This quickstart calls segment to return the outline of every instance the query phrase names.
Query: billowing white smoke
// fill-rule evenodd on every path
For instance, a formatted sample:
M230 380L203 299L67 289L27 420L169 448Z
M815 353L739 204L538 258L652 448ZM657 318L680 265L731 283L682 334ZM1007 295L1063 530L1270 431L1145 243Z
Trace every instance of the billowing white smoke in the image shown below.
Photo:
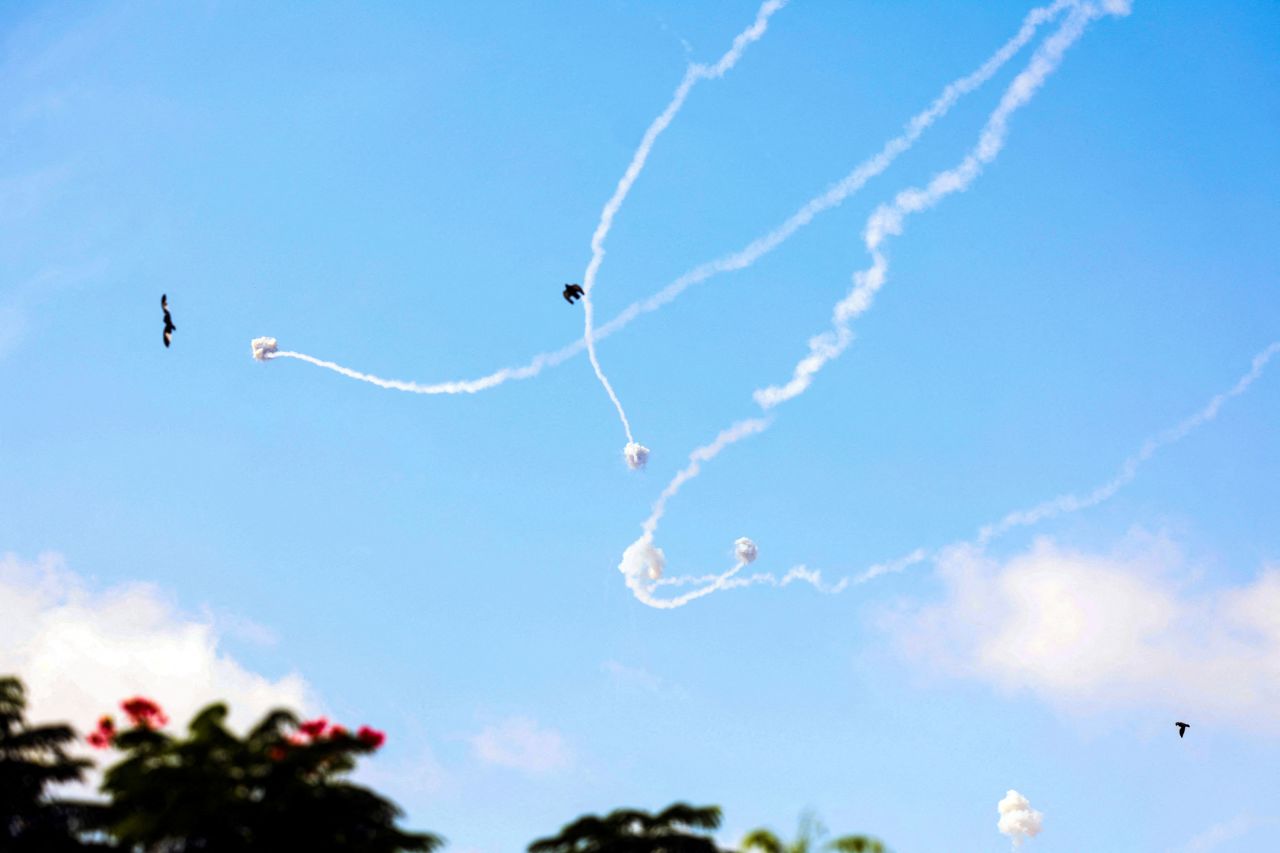
M1012 839L1013 846L1017 848L1027 839L1039 834L1042 828L1043 816L1041 812L1032 809L1028 799L1015 790L1010 789L1004 798L999 801L998 806L1000 817L998 823L999 831Z
M623 455L628 466L633 470L643 469L647 463L650 452L650 449L634 441L628 443L624 448Z
M741 537L734 542L735 555L740 562L747 564L754 562L758 555L758 548L755 542L749 538L745 537Z
M265 336L256 338L251 341L251 348L252 356L255 360L264 361L268 360L274 356L278 350L278 344L277 339Z

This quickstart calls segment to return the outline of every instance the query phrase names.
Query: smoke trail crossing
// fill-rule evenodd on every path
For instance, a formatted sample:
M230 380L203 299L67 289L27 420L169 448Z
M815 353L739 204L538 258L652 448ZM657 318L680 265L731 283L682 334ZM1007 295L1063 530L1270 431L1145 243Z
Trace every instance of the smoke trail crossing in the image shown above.
M767 29L769 18L786 4L787 0L767 0L761 6L753 23L735 38L730 49L713 65L691 64L664 111L651 123L613 195L606 203L591 241L592 255L583 277L584 341L592 368L616 409L625 431L627 444L623 454L632 469L643 467L649 451L635 441L630 423L620 400L601 367L596 353L593 326L594 307L592 297L596 277L605 254L604 242L612 226L613 220L644 166L657 138L669 125L681 108L690 91L701 80L719 78L732 69L748 46L762 37Z
M754 418L741 421L724 430L710 443L694 450L690 455L688 465L676 474L656 500L649 516L642 524L642 535L625 550L618 568L632 592L642 602L659 609L675 608L720 589L744 567L756 558L756 544L744 547L742 538L735 543L737 562L730 570L709 580L706 586L673 599L659 599L652 596L665 568L665 554L652 543L658 525L666 510L666 503L676 495L684 484L698 476L703 463L711 461L725 448L748 436L759 433L769 426L769 419Z
M931 208L949 195L966 190L1003 148L1006 140L1009 118L1030 100L1059 65L1067 49L1076 42L1092 19L1103 14L1095 5L1088 3L1073 6L1065 22L1034 54L1027 68L1019 74L1007 89L1000 103L988 119L975 146L958 166L936 175L925 188L910 188L899 193L891 204L880 206L869 219L864 234L865 247L872 258L872 265L854 274L854 287L833 311L832 330L815 336L809 340L809 353L796 364L791 378L786 384L757 389L752 396L761 408L768 410L802 394L825 365L839 356L854 339L850 323L869 309L887 277L888 261L881 248L889 236L901 235L906 217Z
M1052 20L1076 0L1058 0L1052 4L1034 9L1027 14L1019 31L976 70L946 86L929 106L909 120L903 133L885 143L880 152L867 159L825 191L807 201L780 225L738 250L692 268L649 297L635 302L585 337L577 339L559 349L538 354L524 365L507 367L476 379L425 383L386 379L295 352L277 353L282 357L295 358L383 388L427 395L477 393L511 381L535 378L545 369L558 366L587 349L587 341L598 342L623 329L644 314L654 312L677 299L686 289L721 274L745 269L775 249L824 212L836 208L873 178L882 173L928 129L963 97L983 85L1026 45L1044 23Z
M854 337L848 324L870 308L887 275L888 262L880 247L889 236L901 234L906 216L932 208L946 196L967 189L1004 147L1010 117L1030 100L1059 65L1067 49L1079 39L1090 21L1105 13L1092 3L1069 3L1070 11L1062 25L1034 52L1026 68L1016 76L983 127L977 143L958 166L934 176L926 188L910 188L898 193L891 205L881 205L868 220L864 234L865 244L873 265L854 274L854 288L833 309L833 329L809 339L809 353L797 363L789 383L755 390L752 398L766 411L803 394L818 371L845 350ZM751 578L734 580L744 563L717 577L708 585L674 599L655 599L651 592L665 565L665 555L652 542L669 493L697 475L699 468L695 464L678 473L643 526L644 534L627 548L619 567L637 598L653 607L675 608L717 590L751 583ZM751 433L736 434L732 427L714 441L715 454ZM800 566L802 572L792 578L820 583L820 576ZM648 583L642 583L648 568Z

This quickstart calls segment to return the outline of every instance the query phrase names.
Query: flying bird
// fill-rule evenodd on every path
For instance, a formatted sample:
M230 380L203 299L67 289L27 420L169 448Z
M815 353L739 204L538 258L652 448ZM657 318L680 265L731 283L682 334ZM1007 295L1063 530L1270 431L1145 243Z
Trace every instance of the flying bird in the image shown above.
M1190 727L1190 725L1186 723L1182 722L1176 722L1174 726L1177 726L1179 730L1179 738L1184 737L1186 729Z
M575 300L585 295L582 287L575 283L572 284L566 283L563 293L564 299L572 305Z
M172 321L170 313L167 304L167 295L163 293L161 302L164 319L164 325L163 339L166 349L170 346L172 334L176 327Z

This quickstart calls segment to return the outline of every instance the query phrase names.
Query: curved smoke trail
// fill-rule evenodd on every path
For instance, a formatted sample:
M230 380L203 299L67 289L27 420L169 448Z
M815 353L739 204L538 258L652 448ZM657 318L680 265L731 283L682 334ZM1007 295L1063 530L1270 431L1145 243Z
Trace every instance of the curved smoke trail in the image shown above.
M733 67L749 45L762 37L766 31L769 18L786 4L787 0L766 0L760 8L754 22L735 38L730 49L713 65L691 64L664 111L651 123L615 191L602 210L601 217L591 241L592 256L583 277L584 341L592 368L616 409L626 434L627 444L624 453L631 468L643 467L648 450L635 441L631 426L620 400L601 367L595 349L592 294L597 273L605 255L604 243L616 214L643 168L656 139L669 125L679 111L692 88L701 80L720 78Z
M511 381L535 378L546 368L558 366L587 349L588 341L597 342L625 328L642 315L656 311L679 297L684 291L719 274L746 269L779 246L821 214L836 207L889 167L900 155L911 148L924 131L946 114L962 97L983 85L1029 42L1041 26L1057 17L1063 9L1074 4L1075 0L1060 0L1028 12L1018 32L973 72L948 84L927 108L911 118L902 133L885 143L879 152L861 163L828 189L807 201L780 225L738 250L694 267L646 299L636 301L588 335L555 350L538 354L524 365L507 367L475 379L426 383L387 379L296 352L278 352L271 356L295 358L383 388L427 395L474 393L487 390Z
M872 566L859 574L848 576L828 585L823 581L821 572L802 565L793 567L780 579L770 573L759 573L748 577L727 579L717 588L728 589L755 585L786 586L794 582L807 582L824 593L838 593L853 585L859 585L883 575L900 572L916 564L933 559L954 548L965 545L982 547L1016 528L1029 527L1058 516L1086 510L1105 502L1135 479L1140 467L1164 448L1176 443L1215 419L1226 402L1245 393L1262 375L1267 365L1280 351L1280 341L1275 341L1254 356L1250 368L1231 388L1212 397L1203 407L1176 424L1144 440L1137 451L1122 462L1116 474L1108 481L1082 494L1068 493L1026 508L1008 513L999 520L982 526L972 539L956 541L932 550L918 548L901 558ZM681 586L714 582L720 576L708 575L658 580L657 585Z
M982 129L977 144L956 167L936 175L925 188L910 188L898 193L891 204L882 205L869 217L864 234L865 247L872 258L872 265L854 274L854 287L833 309L832 330L809 339L809 353L796 364L791 378L786 384L758 389L752 394L756 404L767 411L804 393L822 367L839 356L854 339L850 323L871 308L875 295L887 279L888 260L880 249L889 236L901 234L907 216L932 208L947 196L967 189L1004 148L1010 117L1031 100L1050 75L1058 68L1066 51L1080 38L1090 21L1110 12L1090 3L1069 3L1070 11L1062 24L1033 54L1026 68L1015 77ZM655 575L649 557L663 554L653 543L656 525L670 492L699 473L695 465L681 472L662 495L641 536L626 549L619 567L636 597L650 606L676 607L717 590L750 583L752 579L734 579L742 564L705 586L672 600L661 600L635 582L647 573L651 583L660 579L661 565ZM716 439L712 456L758 430L738 432L731 428ZM807 577L802 566L799 574L789 573L784 580L820 581L820 576Z

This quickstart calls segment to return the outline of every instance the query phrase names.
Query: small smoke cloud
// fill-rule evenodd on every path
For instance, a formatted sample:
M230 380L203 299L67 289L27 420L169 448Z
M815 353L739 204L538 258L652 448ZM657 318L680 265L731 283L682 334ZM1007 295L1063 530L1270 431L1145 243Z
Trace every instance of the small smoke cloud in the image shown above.
M624 448L624 457L628 466L633 470L638 470L642 469L646 466L650 451L648 448L636 442L629 442Z
M734 546L735 554L739 561L743 563L750 563L754 562L758 555L758 548L755 542L749 538L744 537L735 540Z
M618 568L625 576L629 587L647 586L645 580L656 580L662 577L665 567L666 560L662 549L654 546L652 536L645 535L631 544L625 551Z
M1103 0L1102 7L1109 14L1120 16L1127 16L1132 10L1132 0Z
M277 339L265 336L256 338L251 341L251 348L252 356L255 360L262 361L269 360L278 351L278 344Z
M997 807L1000 814L998 825L999 831L1012 839L1014 848L1021 846L1022 842L1040 833L1043 821L1043 814L1031 808L1029 801L1017 791L1010 789L1004 798L1000 800Z

